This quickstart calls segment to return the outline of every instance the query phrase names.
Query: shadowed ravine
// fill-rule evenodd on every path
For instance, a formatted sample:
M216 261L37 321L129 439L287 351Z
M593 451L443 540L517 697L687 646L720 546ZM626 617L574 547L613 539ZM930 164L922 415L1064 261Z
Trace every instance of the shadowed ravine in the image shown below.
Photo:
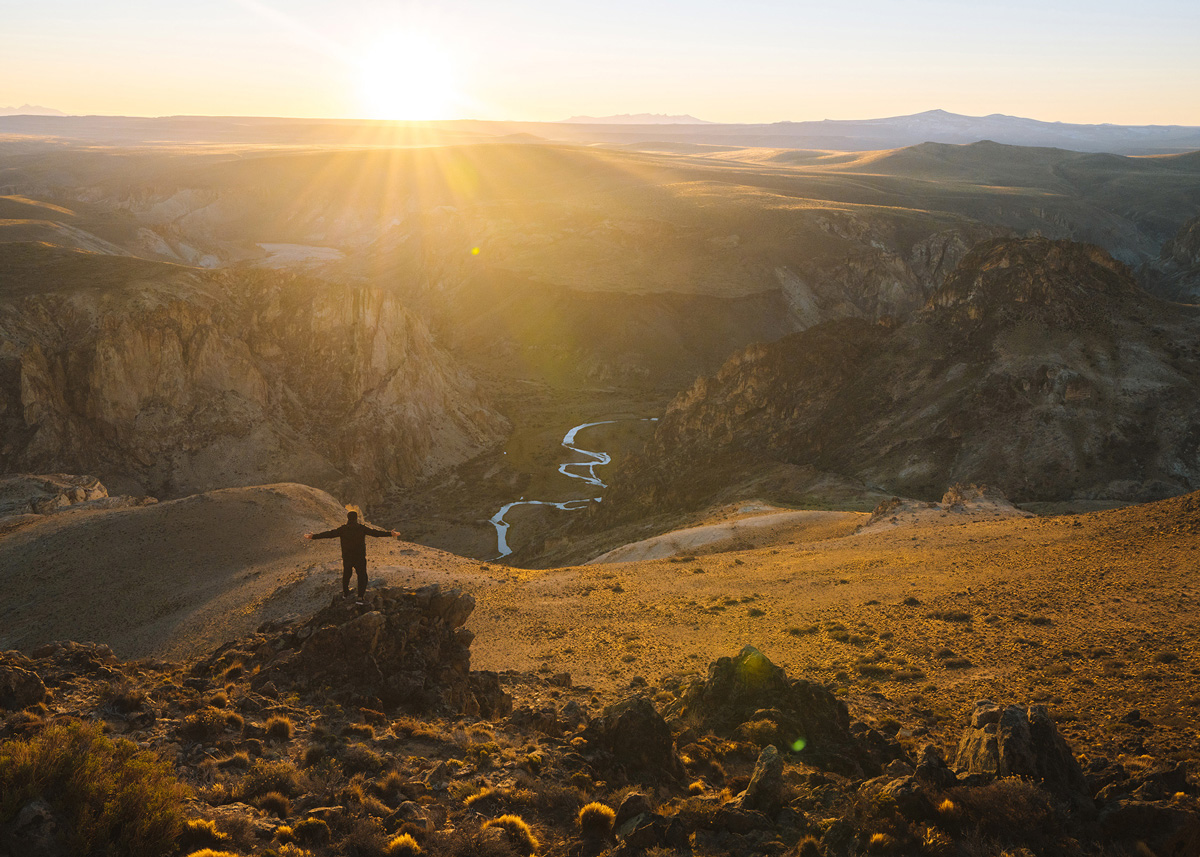
M611 456L605 452L588 450L575 446L575 439L578 432L585 428L616 423L622 420L604 420L577 425L567 432L562 441L562 446L589 459L585 461L564 462L558 466L558 471L569 478L583 480L586 484L601 488L608 487L595 473L595 467L611 463ZM504 518L513 507L525 505L544 505L568 511L583 509L591 502L601 502L601 497L574 499L560 502L539 500L526 500L522 498L504 505L490 520L497 533L498 559L512 554L507 538L510 525ZM657 421L657 418L646 418L639 421Z

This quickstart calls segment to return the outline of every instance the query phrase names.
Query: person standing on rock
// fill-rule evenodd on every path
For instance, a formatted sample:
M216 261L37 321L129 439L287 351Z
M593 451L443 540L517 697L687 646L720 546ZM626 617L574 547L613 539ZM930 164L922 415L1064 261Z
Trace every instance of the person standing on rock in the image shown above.
M304 533L304 539L315 539L339 538L343 563L343 598L350 598L349 582L352 570L357 572L357 602L360 606L364 603L367 584L366 557L366 536L379 537L401 537L397 531L387 531L360 523L357 511L351 510L347 512L347 522L338 528L318 533Z

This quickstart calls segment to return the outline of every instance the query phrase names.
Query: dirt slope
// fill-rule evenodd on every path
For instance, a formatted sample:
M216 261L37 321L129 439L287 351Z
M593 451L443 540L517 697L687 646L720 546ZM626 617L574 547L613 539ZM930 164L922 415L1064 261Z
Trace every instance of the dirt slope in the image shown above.
M198 654L254 629L267 618L315 609L340 587L341 565L337 541L305 541L304 532L331 528L345 521L343 507L327 493L294 483L249 488L227 489L132 509L65 511L50 515L0 539L0 649L28 647L52 640L107 642L122 657L160 656L176 658ZM403 579L411 563L421 565L429 577L437 577L438 552L390 539L372 539L368 546L369 572L379 582Z

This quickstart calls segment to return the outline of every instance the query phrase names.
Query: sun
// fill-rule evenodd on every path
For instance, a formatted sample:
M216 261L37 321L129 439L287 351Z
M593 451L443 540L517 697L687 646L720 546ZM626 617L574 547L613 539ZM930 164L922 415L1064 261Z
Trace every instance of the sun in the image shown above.
M451 56L437 41L421 33L407 32L392 34L377 41L366 51L358 64L360 97L371 118L391 120L425 120L453 118L460 99L457 89L456 68Z

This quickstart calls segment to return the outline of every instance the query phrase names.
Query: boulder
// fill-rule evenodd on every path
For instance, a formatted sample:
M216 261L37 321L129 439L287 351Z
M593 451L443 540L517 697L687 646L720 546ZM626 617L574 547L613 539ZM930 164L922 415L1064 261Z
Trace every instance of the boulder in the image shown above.
M1183 808L1136 800L1117 800L1104 807L1100 814L1100 832L1106 842L1122 841L1143 844L1155 855L1189 855L1200 854L1200 816Z
M760 752L747 787L737 798L737 806L742 809L759 811L773 817L783 806L783 759L774 745L769 745Z
M31 669L12 663L8 655L0 655L0 709L20 710L43 701L48 695L45 685L39 675ZM27 659L19 658L21 662L28 663Z
M41 799L36 799L25 804L16 814L12 821L0 830L0 853L30 857L69 857L70 853L66 843L68 828L47 802Z
M652 813L653 807L647 795L637 792L632 792L623 799L616 812L614 819L614 829L619 831L623 827L631 820L639 816Z
M823 686L800 679L789 679L783 669L775 665L757 649L747 645L735 658L722 657L710 665L706 679L694 681L666 711L675 726L709 731L724 737L736 735L748 739L753 733L770 735L778 748L797 754L806 762L849 775L878 772L879 764L851 732L848 707Z
M587 741L588 753L600 767L615 767L621 769L629 779L636 781L654 781L679 779L683 772L670 729L648 698L637 695L607 707L598 718L594 719L581 736Z
M961 736L954 766L960 775L982 775L998 777L1021 777L1039 782L1049 791L1060 796L1080 797L1090 804L1087 784L1080 766L1066 742L1061 738L1047 709L1043 706L1010 706L1003 708L988 700L977 702L970 724Z
M957 776L947 765L941 749L933 744L925 744L918 755L917 765L913 774L916 779L928 785L942 789L951 787L957 782Z

